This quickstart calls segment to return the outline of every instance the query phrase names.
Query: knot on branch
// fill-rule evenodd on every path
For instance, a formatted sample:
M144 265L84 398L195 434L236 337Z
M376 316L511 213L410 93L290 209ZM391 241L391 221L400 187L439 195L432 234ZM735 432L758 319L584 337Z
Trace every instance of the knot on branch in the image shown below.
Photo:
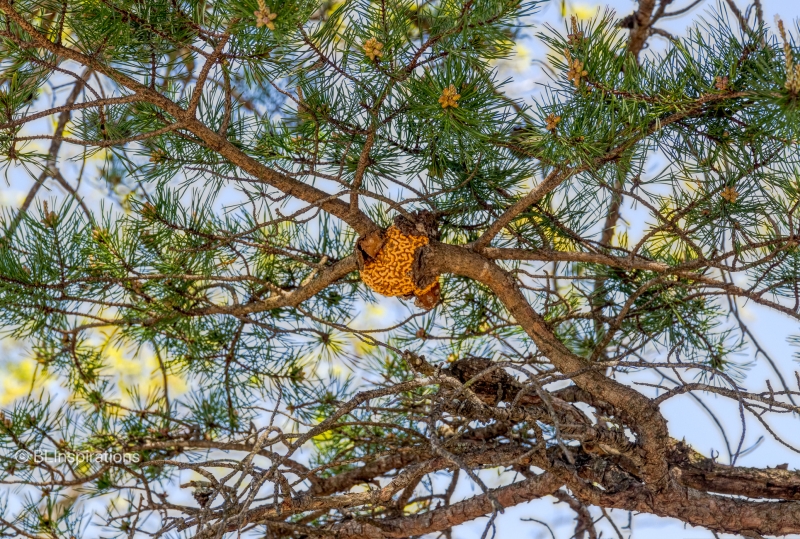
M424 283L420 283L419 272L422 248L428 245L430 239L438 239L439 234L435 219L429 211L421 211L412 214L410 219L401 215L394 218L394 224L385 231L379 230L359 238L355 247L362 281L378 294L391 297L399 296L405 299L416 298L415 304L419 307L428 310L434 307L440 299L440 289L438 276Z
M636 13L632 13L620 19L617 24L618 28L633 29L636 21Z
M407 350L403 354L403 358L408 364L412 371L428 376L432 376L436 374L436 369L426 361L425 357L413 353Z
M497 405L500 401L512 402L524 386L501 367L492 369L493 362L491 359L472 356L467 356L452 363L448 372L463 383L470 383L470 389L484 402L491 405ZM524 406L541 404L541 399L534 394L524 396L518 404Z

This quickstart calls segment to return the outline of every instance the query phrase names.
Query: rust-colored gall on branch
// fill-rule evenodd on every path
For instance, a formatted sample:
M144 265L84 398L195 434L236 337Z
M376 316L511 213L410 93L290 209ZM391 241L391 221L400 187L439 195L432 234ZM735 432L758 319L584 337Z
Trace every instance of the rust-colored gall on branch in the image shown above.
M359 243L363 258L363 266L360 273L362 281L374 291L384 296L417 297L418 305L428 309L433 307L438 299L439 284L438 280L424 288L419 288L414 282L412 270L418 250L429 243L428 236L404 234L397 226L392 226L387 229L382 243L376 248L378 241L375 234L363 238Z

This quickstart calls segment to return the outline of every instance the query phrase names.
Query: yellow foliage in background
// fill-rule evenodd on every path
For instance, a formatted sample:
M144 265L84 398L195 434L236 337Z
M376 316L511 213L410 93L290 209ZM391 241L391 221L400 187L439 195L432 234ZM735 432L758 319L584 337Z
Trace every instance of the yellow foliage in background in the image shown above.
M163 378L157 356L150 350L144 348L136 352L134 347L126 343L112 343L113 334L106 337L101 343L95 345L98 353L102 355L105 367L103 375L115 380L120 391L116 398L121 398L125 404L131 404L128 394L134 390L144 396L155 393L163 393ZM0 380L0 406L7 407L15 401L30 394L32 386L34 395L47 384L55 381L54 377L36 366L38 361L32 357L11 357L11 349L21 350L22 343L7 338L2 347L4 353L0 361L0 366L4 373ZM188 390L187 381L174 374L168 374L168 389L171 396L178 395Z
M592 18L597 12L599 6L594 6L584 3L573 4L566 0L562 0L561 5L561 17L576 16L578 19L585 20Z
M332 440L334 436L331 430L327 430L317 435L312 438L313 441L319 443L328 441ZM320 414L317 418L318 423L321 423L327 418L321 415Z
M137 390L142 395L146 395L156 392L163 392L163 378L157 357L150 349L142 349L136 354L132 346L127 343L114 343L112 333L102 345L105 368L103 374L118 379L118 386L124 396L127 396L130 391ZM170 395L175 395L185 392L188 388L186 381L174 374L168 374L168 390Z
M28 395L30 390L36 368L36 362L31 358L25 358L20 361L3 360L0 364L2 366L4 373L0 380L0 406L6 407L17 399Z
M543 235L549 243L549 247L557 251L574 251L577 247L574 241L562 233L559 233L549 226L543 226L546 221L544 217L537 215L532 215L529 217L519 220L522 226L531 225L535 227L539 233ZM511 232L505 230L500 233L507 238L512 239L516 236Z

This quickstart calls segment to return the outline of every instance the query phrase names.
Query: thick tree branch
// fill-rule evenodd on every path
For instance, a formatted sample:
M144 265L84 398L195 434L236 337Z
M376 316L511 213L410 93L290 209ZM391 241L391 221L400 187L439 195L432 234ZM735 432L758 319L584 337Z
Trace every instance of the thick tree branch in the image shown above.
M640 438L638 442L646 455L646 464L642 471L650 484L657 489L664 485L667 478L666 448L662 444L668 436L666 421L657 408L648 398L629 387L608 378L602 374L591 370L586 371L587 360L570 352L553 333L539 314L535 312L521 292L513 278L489 260L466 248L433 242L423 253L422 264L424 275L430 276L445 273L452 273L473 279L489 287L499 298L543 354L562 373L584 372L574 377L573 381L580 387L604 401L629 417L636 418L630 425L637 425Z
M724 533L745 534L755 531L763 535L784 535L800 533L800 502L771 501L767 502L756 502L715 495L691 488L681 486L675 482L681 475L675 469L672 474L673 482L669 488L661 492L655 493L643 486L632 484L626 490L615 493L607 493L595 488L572 482L568 485L583 503L604 507L651 513L660 516L676 518L693 525Z
M655 5L655 0L639 0L639 6L638 10L634 12L632 19L633 19L628 42L628 51L637 58L644 45L648 36L648 30L651 24L651 18Z
M333 528L333 535L339 539L374 539L405 538L449 529L459 524L470 521L492 512L492 496L504 507L510 507L552 494L562 485L561 481L551 474L544 474L504 487L493 489L490 494L482 494L466 500L419 515L377 521L373 524L369 522L351 521Z

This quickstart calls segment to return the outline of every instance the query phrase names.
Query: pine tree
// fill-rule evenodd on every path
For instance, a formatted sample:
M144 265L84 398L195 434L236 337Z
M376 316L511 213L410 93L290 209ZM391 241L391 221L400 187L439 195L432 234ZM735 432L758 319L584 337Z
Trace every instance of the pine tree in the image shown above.
M734 404L728 422L760 425L777 441L792 448L792 433L769 427L772 415L800 413L789 358L775 361L764 352L738 312L744 301L800 320L799 54L790 27L765 24L759 0L743 11L727 0L677 38L658 28L659 21L684 9L667 0L639 0L634 14L621 18L609 11L559 28L537 28L554 72L532 107L510 96L493 65L511 54L516 37L530 25L542 3L529 0L219 0L0 0L0 161L7 178L26 173L38 180L19 210L5 211L0 236L0 318L4 335L27 343L38 365L30 393L3 412L0 428L0 483L9 487L0 512L0 534L21 537L330 537L343 538L451 537L453 527L479 519L488 537L504 509L541 498L567 503L577 516L574 537L597 537L600 517L622 537L610 508L668 517L713 531L753 537L800 533L800 474L787 468L744 468L745 436L729 441L727 464L677 439L661 408L666 401L714 398ZM118 370L146 357L153 361L155 385L142 392L123 385ZM397 296L407 315L399 323L363 325L365 308ZM738 356L753 348L776 372L764 392ZM646 226L635 240L622 230L624 205L634 205ZM96 209L83 196L82 180L106 187L110 203ZM57 200L40 189L48 181L69 194ZM664 40L663 50L642 50L655 33Z

